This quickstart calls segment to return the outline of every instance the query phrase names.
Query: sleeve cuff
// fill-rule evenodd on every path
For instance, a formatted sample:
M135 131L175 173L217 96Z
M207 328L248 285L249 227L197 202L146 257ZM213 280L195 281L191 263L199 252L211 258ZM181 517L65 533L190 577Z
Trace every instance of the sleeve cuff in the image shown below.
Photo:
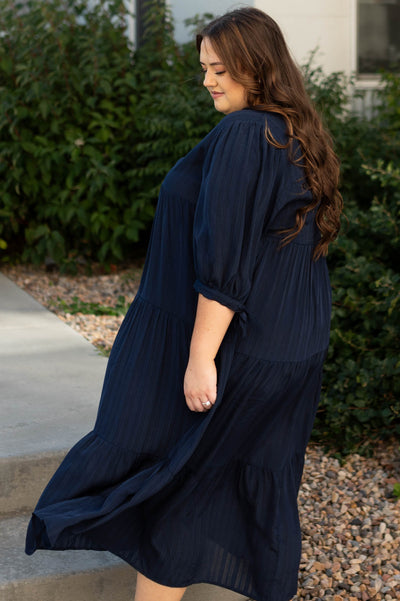
M236 300L214 288L209 287L197 279L194 284L194 287L197 292L202 294L205 297L211 300L214 300L234 311L236 313L240 313L245 312L245 308L244 304Z

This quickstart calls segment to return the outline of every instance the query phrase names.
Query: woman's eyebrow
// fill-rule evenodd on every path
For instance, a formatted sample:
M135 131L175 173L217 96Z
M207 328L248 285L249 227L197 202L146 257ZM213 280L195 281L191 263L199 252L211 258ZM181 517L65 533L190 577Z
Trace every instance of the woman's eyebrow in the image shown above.
M209 64L211 65L209 66L223 65L223 63L221 62L214 62ZM202 65L204 65L206 64L200 61L201 66Z

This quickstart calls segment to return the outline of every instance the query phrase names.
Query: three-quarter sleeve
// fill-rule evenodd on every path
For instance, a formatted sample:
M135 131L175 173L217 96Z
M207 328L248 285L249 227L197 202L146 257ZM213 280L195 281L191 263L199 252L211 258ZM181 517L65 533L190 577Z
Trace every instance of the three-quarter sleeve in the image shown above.
M209 149L204 163L202 183L195 212L193 237L196 280L194 286L196 291L210 299L215 300L241 314L245 313L245 303L251 289L254 272L260 247L260 241L270 208L271 186L274 171L273 160L273 150L265 139L264 130L259 123L233 121L224 126L223 122Z

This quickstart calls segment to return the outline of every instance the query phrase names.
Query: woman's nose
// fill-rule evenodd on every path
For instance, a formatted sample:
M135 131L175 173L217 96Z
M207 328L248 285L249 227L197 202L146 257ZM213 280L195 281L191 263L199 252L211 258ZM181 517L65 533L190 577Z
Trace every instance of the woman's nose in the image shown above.
M206 71L204 77L203 85L208 88L208 87L212 87L216 85L215 76L214 78L213 74L208 71Z

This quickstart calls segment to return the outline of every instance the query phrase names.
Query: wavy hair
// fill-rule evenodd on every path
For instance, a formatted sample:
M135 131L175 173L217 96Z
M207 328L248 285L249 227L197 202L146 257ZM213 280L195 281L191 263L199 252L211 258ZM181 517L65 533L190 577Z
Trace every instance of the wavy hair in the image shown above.
M338 189L339 179L339 161L333 149L332 139L323 126L320 118L306 91L302 73L291 56L280 28L274 20L259 9L248 7L232 11L210 22L197 36L197 48L199 52L203 38L209 39L214 50L224 64L232 79L244 86L247 93L248 106L256 110L277 113L283 117L286 123L288 139L287 144L279 144L266 125L266 139L277 148L287 148L292 161L303 166L305 172L306 186L312 193L313 201L297 210L295 226L284 231L283 245L291 242L303 228L308 213L316 209L315 220L320 232L320 238L314 250L314 260L327 255L329 245L338 235L340 228L340 217L343 207L342 197ZM296 139L302 151L295 158L294 143Z

